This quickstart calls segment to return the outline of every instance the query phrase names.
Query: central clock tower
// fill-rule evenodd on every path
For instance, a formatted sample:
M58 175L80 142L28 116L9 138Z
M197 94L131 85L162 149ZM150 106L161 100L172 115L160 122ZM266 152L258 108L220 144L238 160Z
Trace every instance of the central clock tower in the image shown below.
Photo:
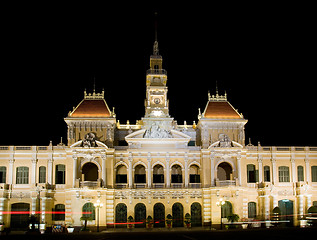
M153 48L153 55L150 56L150 69L147 70L146 77L146 89L145 112L145 118L164 118L169 117L168 107L167 92L167 88L166 84L167 80L167 72L162 67L162 62L163 60L161 55L159 55L158 44L155 40Z

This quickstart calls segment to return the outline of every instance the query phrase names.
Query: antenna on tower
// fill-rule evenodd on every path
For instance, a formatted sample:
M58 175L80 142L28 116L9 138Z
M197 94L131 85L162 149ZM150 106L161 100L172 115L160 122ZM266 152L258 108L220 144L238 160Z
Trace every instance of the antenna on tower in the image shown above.
M93 93L95 93L96 88L95 77L94 75L94 78L93 89Z
M220 95L218 93L218 88L217 79L216 82L216 96Z

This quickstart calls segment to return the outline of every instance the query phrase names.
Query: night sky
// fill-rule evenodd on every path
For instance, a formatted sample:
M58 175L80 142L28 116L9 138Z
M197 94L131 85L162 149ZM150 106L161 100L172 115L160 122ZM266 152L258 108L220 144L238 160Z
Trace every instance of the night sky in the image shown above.
M105 90L105 98L110 108L115 107L118 121L125 123L128 119L132 124L144 116L145 82L145 73L148 68L154 40L154 12L158 12L158 37L160 53L163 57L163 65L168 74L168 93L170 108L170 114L179 124L197 122L198 107L203 111L207 102L207 93L215 94L216 81L220 95L227 91L229 101L249 121L246 126L246 144L249 137L255 146L259 140L263 146L316 146L316 59L315 15L313 6L305 5L251 5L194 5L187 4L168 6L125 5L121 2L117 6L104 4L74 5L5 5L1 6L1 90L0 99L2 136L0 140L0 145L48 145L51 139L56 146L62 136L66 144L66 124L63 119L83 98L84 88L91 92L95 81L96 91Z

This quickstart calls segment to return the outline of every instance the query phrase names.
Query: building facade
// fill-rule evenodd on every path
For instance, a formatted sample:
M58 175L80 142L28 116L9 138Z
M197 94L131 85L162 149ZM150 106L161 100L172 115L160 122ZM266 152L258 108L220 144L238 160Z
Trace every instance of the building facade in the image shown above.
M300 220L304 219L311 207L317 204L317 147L283 147L246 145L244 125L248 122L229 102L226 95L209 95L205 110L199 113L197 123L180 125L169 115L169 102L167 96L167 73L162 66L163 57L159 54L157 41L155 41L149 69L146 74L145 116L134 124L122 124L116 118L114 110L109 108L105 100L104 93L84 93L84 99L68 115L65 119L68 129L67 145L63 144L44 146L0 146L0 222L7 227L22 228L27 226L27 218L34 213L46 227L58 224L82 226L84 217L88 218L88 225L95 226L99 223L101 227L124 227L131 215L136 227L144 227L143 221L150 215L154 221L154 227L164 227L166 218L169 213L173 219L173 227L183 227L185 214L190 213L192 226L215 225L232 213L238 214L240 218L269 220L276 209L292 224L299 225ZM102 203L102 207L95 206L96 203Z

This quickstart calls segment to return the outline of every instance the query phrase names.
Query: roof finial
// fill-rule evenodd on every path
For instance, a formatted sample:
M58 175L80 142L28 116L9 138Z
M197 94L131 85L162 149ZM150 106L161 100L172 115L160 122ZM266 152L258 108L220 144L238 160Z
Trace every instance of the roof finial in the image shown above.
M157 24L158 26L157 21L157 15L158 15L156 11L155 14L155 39L153 47L153 55L159 55L158 41L157 38Z
M216 96L220 95L218 93L218 88L217 79L216 82Z
M94 78L93 89L93 93L95 93L96 88L95 77L94 75Z

